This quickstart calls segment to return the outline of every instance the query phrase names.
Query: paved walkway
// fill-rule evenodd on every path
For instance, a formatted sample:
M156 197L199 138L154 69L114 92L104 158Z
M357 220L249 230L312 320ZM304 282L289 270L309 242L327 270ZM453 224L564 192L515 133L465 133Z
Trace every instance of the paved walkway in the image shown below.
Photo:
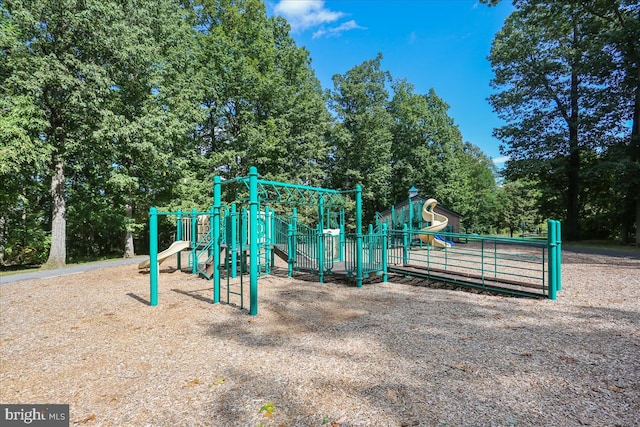
M92 263L74 265L58 269L45 270L35 269L33 271L24 273L7 275L0 273L0 285L27 280L41 279L74 274L82 272L115 266L132 264L136 264L147 258L146 256L131 257L133 258L111 260Z

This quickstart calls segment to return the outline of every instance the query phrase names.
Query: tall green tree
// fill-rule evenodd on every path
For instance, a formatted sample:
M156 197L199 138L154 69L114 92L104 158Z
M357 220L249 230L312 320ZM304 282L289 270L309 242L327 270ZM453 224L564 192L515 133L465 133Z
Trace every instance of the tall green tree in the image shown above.
M117 203L120 194L134 191L138 172L127 169L126 158L134 156L138 164L157 165L155 152L167 147L155 147L153 140L166 128L163 115L157 114L171 106L157 95L162 92L161 78L172 69L161 59L159 42L169 45L178 38L179 32L159 30L170 20L180 23L180 6L174 1L132 3L112 1L58 1L40 0L31 2L5 1L2 25L10 29L14 37L9 46L3 49L3 71L2 90L7 104L29 106L5 112L5 118L18 115L20 119L12 119L14 123L31 123L21 128L21 133L33 146L31 158L38 159L39 168L23 179L48 182L50 215L46 215L51 231L51 246L47 262L53 266L65 265L67 256L69 220L72 226L71 240L84 241L84 231L102 222L105 228L116 228L124 237L125 229L125 201ZM110 201L105 204L118 211L120 221L98 221L87 215L93 202L105 198ZM98 233L102 247L109 245L103 234ZM151 166L145 175L163 173ZM138 190L150 194L156 189L147 187ZM135 149L136 144L147 145L147 149Z
M196 173L193 180L207 183L203 194L208 194L209 182L214 174L230 177L246 175L250 166L256 165L260 173L267 178L317 184L324 178L324 164L328 153L327 136L331 121L320 85L313 71L308 51L297 46L289 34L290 26L280 17L267 18L264 4L258 0L213 0L201 2L197 8L195 28L198 32L199 53L197 60L199 70L196 79L201 95L201 103L206 116L198 126L195 134L196 152L193 162Z
M581 158L611 133L609 113L615 102L600 80L590 73L598 59L588 30L588 16L577 2L533 2L524 4L506 20L504 27L496 36L492 48L490 58L495 74L493 86L500 91L489 98L493 107L508 124L494 132L504 142L503 153L511 157L507 172L514 176L535 177L543 174L550 159L559 157L564 159L562 166L564 181L554 190L566 195L565 205L567 239L572 240L579 238L579 220L581 213Z
M540 203L540 192L537 188L538 184L533 182L519 181L509 181L504 183L497 194L498 200L498 208L496 212L499 228L508 228L511 238L516 231L525 227L529 230L537 226L540 221L537 207Z
M82 152L86 136L91 133L92 125L98 120L100 107L100 95L108 91L109 81L103 68L93 60L95 53L94 40L109 36L106 26L92 25L91 16L100 16L106 12L102 5L93 4L86 7L70 1L50 2L46 1L22 2L7 1L4 24L8 21L16 31L15 43L10 48L6 60L11 71L3 82L3 92L7 100L14 105L21 98L29 99L33 108L21 110L23 120L40 119L38 129L25 129L37 156L48 155L47 168L37 173L43 180L49 181L51 204L51 246L48 262L54 266L64 265L66 258L66 228L65 169L69 159ZM88 37L89 33L97 38Z
M514 177L552 176L557 185L552 191L567 195L564 205L569 239L579 236L579 218L606 207L612 222L623 225L617 233L626 241L635 223L636 242L640 242L640 177L640 122L640 4L631 0L600 0L589 2L558 1L554 2L533 2L529 0L515 0L516 10L494 42L492 61L496 75L494 82L503 92L492 98L495 109L513 124L495 132L506 144L505 151L515 159L507 165L507 173ZM602 181L610 183L609 197L597 199L588 191L601 187ZM485 0L484 3L497 4L495 0ZM556 199L554 194L548 193L549 198Z
M478 147L466 141L463 150L458 153L459 160L457 164L460 170L458 177L458 190L455 194L455 199L451 206L462 214L462 222L467 230L475 230L475 232L491 232L499 228L499 212L500 208L499 191L496 182L497 170L491 159Z
M388 108L393 120L392 132L393 140L391 160L392 170L391 183L393 202L406 198L408 189L412 186L416 186L426 195L438 198L439 202L449 206L462 214L465 227L477 230L488 229L495 225L491 214L495 193L495 167L491 161L479 148L468 142L463 144L461 132L448 113L449 106L431 89L427 95L415 94L413 85L404 80L395 80L392 85L394 92Z
M46 124L43 113L38 107L35 100L24 94L12 94L10 78L18 71L20 65L13 60L13 56L27 48L19 42L19 29L3 3L0 7L0 87L2 91L0 98L0 181L2 185L0 192L0 264L27 263L39 263L43 261L43 254L49 249L49 242L42 229L45 218L42 211L44 184L39 174L50 155L47 149L41 146L38 136Z
M363 204L366 219L371 220L376 212L386 208L390 201L392 126L392 117L388 110L389 95L387 87L391 80L390 74L381 68L382 55L378 54L376 58L365 61L349 70L345 74L333 76L333 86L330 103L338 122L334 130L334 150L332 160L331 183L336 188L353 188L357 183L363 186Z
M623 196L617 200L622 207L618 221L622 226L620 233L622 241L627 243L635 222L635 244L640 246L640 4L634 0L625 0L607 1L601 0L583 4L584 8L595 20L592 31L602 47L603 59L599 72L610 84L610 90L617 92L618 103L614 105L619 120L631 122L630 131L625 132L608 147L604 156L605 170L614 171L613 191Z
M121 222L118 231L124 230L124 254L129 257L135 254L134 235L146 225L149 205L166 204L175 194L176 183L184 176L188 165L187 156L192 146L189 136L200 116L197 94L190 86L195 64L190 60L196 52L195 39L185 11L171 1L122 4L123 23L128 29L120 32L119 42L124 50L117 58L118 64L111 74L112 82L100 124L94 135L98 143L106 141L109 151L104 158L109 163L96 166L108 172L101 186L91 186L95 190L101 187L111 199L112 208Z

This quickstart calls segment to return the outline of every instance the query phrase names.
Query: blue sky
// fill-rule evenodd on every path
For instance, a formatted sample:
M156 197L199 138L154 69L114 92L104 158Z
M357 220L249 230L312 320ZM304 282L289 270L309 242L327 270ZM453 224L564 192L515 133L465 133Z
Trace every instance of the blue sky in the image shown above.
M267 0L267 13L284 16L292 26L292 35L300 46L306 47L310 52L313 67L324 88L333 89L332 76L343 73L366 60L375 58L379 51L383 54L382 68L391 73L394 78L405 78L415 86L415 92L426 94L431 88L450 105L449 114L460 128L464 139L478 146L500 165L499 141L492 137L492 129L502 125L486 99L491 93L490 81L493 76L488 59L492 40L513 8L507 0L492 8L473 0L344 0L340 1L322 0Z

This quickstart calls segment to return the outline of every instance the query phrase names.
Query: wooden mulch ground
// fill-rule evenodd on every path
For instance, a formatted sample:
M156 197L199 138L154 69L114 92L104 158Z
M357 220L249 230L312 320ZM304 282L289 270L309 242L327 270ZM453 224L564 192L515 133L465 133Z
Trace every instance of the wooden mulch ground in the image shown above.
M163 265L158 307L149 307L149 276L132 265L108 268L66 276L0 285L0 403L69 403L72 425L101 426L520 426L636 426L640 424L640 259L564 252L563 290L556 301L517 298L461 289L444 284L413 278L391 277L389 283L369 283L360 289L336 279L322 285L303 275L291 279L280 273L261 279L259 315L253 318L233 304L211 304L211 283Z

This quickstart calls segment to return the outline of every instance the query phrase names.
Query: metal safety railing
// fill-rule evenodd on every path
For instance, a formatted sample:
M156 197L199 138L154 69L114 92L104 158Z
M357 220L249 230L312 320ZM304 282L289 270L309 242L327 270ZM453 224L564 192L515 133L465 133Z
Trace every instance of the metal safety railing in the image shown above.
M346 239L347 247L345 261L345 269L350 276L358 276L358 266L360 263L361 275L379 274L386 277L387 271L388 245L388 236L386 224L382 224L377 230L370 226L368 234L348 234Z
M395 230L390 233L388 262L390 269L407 274L420 275L460 284L516 294L535 294L555 299L557 291L561 289L561 248L559 222L551 220L549 224L549 234L547 240L505 238L454 233L432 233L405 229L401 231ZM415 236L422 236L422 240L432 241L430 245L412 245Z

